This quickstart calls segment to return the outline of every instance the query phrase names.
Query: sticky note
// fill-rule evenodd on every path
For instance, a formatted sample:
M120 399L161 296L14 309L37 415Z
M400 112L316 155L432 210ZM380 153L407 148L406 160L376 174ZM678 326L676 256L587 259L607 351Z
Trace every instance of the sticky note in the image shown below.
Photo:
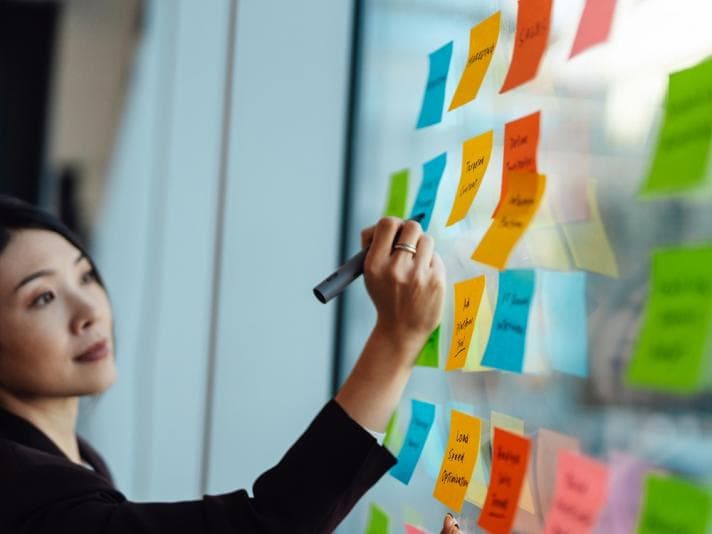
M504 137L501 191L500 198L494 212L493 217L497 215L505 198L509 177L509 173L519 171L537 172L537 155L540 133L540 112L536 112L505 124Z
M479 444L481 427L479 418L452 409L450 432L445 454L443 458L441 469L434 489L433 496L447 506L457 512L461 510L467 488L470 482L479 451Z
M513 372L522 372L529 311L535 286L535 278L533 270L511 270L500 273L498 294L490 337L482 361L483 365Z
M475 321L475 327L468 352L466 361L462 370L466 372L479 372L488 371L491 369L482 365L481 364L488 341L491 330L493 315L491 303L486 291L483 291Z
M406 523L405 526L405 534L427 534L426 531L413 525Z
M616 278L619 276L618 264L608 238L606 230L601 219L597 198L597 185L595 181L589 181L587 192L590 218L586 221L566 223L561 225L570 250L573 256L575 265L579 269L597 273Z
M493 134L491 130L480 135L474 137L464 142L463 146L461 175L449 217L446 226L451 226L465 217L479 189L490 160L493 143Z
M550 28L550 23L552 0L519 0L514 49L509 69L500 92L500 94L533 79L536 75L547 45Z
M440 327L439 325L429 337L415 362L415 365L420 366L437 368L439 364L439 349Z
M703 246L660 249L653 253L650 286L642 327L626 375L626 384L655 390L676 393L692 393L698 390L703 383L706 362L705 358L712 327L712 245Z
M537 433L537 438L536 459L535 464L536 468L537 492L539 496L539 505L540 509L545 511L550 509L553 502L555 489L557 466L559 454L562 450L569 450L575 452L580 451L580 441L575 437L558 433L545 428L540 428Z
M488 68L495 50L499 34L501 13L498 11L471 29L468 60L449 107L449 111L455 109L471 101L476 97Z
M365 534L388 534L389 530L389 518L386 512L374 503L370 504L367 526L365 530Z
M390 473L392 476L407 485L411 478L420 457L435 417L435 406L429 403L413 399L411 402L412 410L411 421L406 434L404 442L398 455L397 464L391 468Z
M531 446L530 440L526 438L501 429L495 429L493 448L492 468L489 486L484 506L478 520L478 525L492 534L504 534L510 532L513 524L523 482L526 476Z
M537 272L543 310L545 335L544 339L552 367L558 371L581 377L588 376L588 360L587 356L588 342L588 331L586 305L586 272L559 272L542 270Z
M491 441L494 442L494 433L496 428L508 431L521 436L524 435L524 420L492 410L490 418L490 423ZM523 509L532 514L536 513L528 473L523 483L518 506Z
M398 410L396 409L391 416L387 425L383 441L383 446L387 448L391 451L398 451L402 447L403 437L398 426Z
M569 57L573 57L593 46L607 40L610 30L616 4L616 0L587 0L580 19L575 39Z
M707 491L687 481L673 477L665 477L657 475L649 475L645 481L644 487L643 504L637 528L637 534L659 534L676 533L705 534L711 518L712 498Z
M485 421L481 421L482 428L481 430L480 449L472 479L465 495L465 500L481 508L483 507L486 498L491 462L491 440L487 437L488 433L486 429L488 423Z
M428 161L423 164L423 178L416 197L410 216L411 218L422 213L424 216L420 224L424 231L428 230L437 195L438 187L446 165L447 157L447 153L443 153Z
M691 68L671 74L669 78L665 112L650 170L641 191L643 196L649 196L682 193L702 184L706 178L712 142L712 57Z
M608 534L628 534L635 531L640 510L640 503L643 490L643 483L646 476L653 468L650 464L634 456L614 451L609 460L609 481L608 500L598 524L598 531Z
M473 333L478 310L485 286L485 276L479 276L455 284L453 301L454 315L452 337L449 351L444 370L462 369L465 365Z
M538 208L545 189L546 179L544 175L528 173L511 173L507 192L503 203L496 216L472 255L472 259L479 262L502 270L505 266L512 250L527 229Z
M439 430L437 420L430 433L425 445L422 455L422 463L427 476L435 481L438 476L445 451L444 441Z
M401 218L405 218L408 189L408 185L409 173L408 169L404 169L391 174L387 203L383 215Z
M604 464L577 452L562 450L559 454L557 465L556 484L553 503L547 513L544 530L544 534L557 534L561 532L572 532L583 533L592 532L607 498L608 478L608 469Z
M568 248L556 223L552 226L542 227L536 227L535 220L523 237L523 241L533 266L560 271L569 271L573 268L569 257Z
M429 73L426 85L421 109L416 128L421 128L441 122L442 117L447 79L453 46L453 42L451 41L429 54Z

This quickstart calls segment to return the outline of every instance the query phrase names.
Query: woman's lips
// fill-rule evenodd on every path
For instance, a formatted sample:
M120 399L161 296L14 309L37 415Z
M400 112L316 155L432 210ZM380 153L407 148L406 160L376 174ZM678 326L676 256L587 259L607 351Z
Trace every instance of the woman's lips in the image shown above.
M95 362L101 360L107 356L109 351L107 342L108 341L104 340L91 346L87 351L80 355L75 358L75 361L85 363Z

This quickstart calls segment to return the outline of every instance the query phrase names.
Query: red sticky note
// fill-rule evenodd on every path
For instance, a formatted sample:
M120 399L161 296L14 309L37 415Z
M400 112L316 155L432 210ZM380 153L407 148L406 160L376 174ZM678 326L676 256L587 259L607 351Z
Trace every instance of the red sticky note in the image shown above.
M605 41L608 37L616 4L616 0L587 0L579 24L576 36L569 57L573 57L594 45Z
M562 450L559 454L557 465L556 486L553 502L546 517L544 530L544 534L557 534L563 532L575 532L581 534L585 534L593 531L606 500L608 483L608 468L603 464L585 455L569 450Z
M505 92L534 78L536 74L547 45L550 27L552 0L519 0L517 23L513 54L509 69L500 93Z
M405 526L405 534L427 534L426 531L419 528L410 524L406 523Z
M497 215L503 201L505 197L509 173L519 171L537 172L537 155L540 133L540 111L509 122L505 124L503 158L503 167L500 199L492 217Z
M494 435L492 465L490 481L484 506L478 520L478 525L492 534L509 533L512 527L517 509L521 491L527 470L531 447L531 441L527 438L495 427Z

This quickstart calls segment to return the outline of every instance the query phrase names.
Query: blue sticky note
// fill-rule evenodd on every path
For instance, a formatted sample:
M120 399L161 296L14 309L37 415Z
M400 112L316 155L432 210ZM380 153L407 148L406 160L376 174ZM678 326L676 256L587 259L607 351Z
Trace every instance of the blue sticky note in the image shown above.
M423 164L423 178L418 191L410 216L411 218L420 214L425 215L421 221L421 225L424 231L427 231L430 223L439 185L441 179L446 165L447 157L447 153L445 152Z
M535 286L535 275L533 270L508 270L500 273L498 295L489 340L482 361L483 366L490 367L520 373L522 372L529 311Z
M586 272L566 272L538 271L538 283L541 294L546 330L545 341L553 368L561 372L583 377L588 375L587 349L588 345L586 302Z
M419 401L414 399L411 401L412 407L412 412L411 421L403 444L398 456L397 464L392 467L390 471L391 475L402 482L407 485L411 478L424 447L427 438L435 418L435 406L429 403Z
M421 128L441 122L444 103L446 84L452 52L453 46L453 42L451 41L429 54L429 73L426 85L421 109L416 128Z

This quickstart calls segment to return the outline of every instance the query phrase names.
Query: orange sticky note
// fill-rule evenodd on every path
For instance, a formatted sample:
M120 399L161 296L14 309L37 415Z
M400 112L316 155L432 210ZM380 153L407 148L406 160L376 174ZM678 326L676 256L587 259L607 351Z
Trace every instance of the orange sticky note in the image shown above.
M536 74L547 45L550 27L552 0L519 0L517 23L513 54L509 69L500 92L501 94L534 78Z
M449 107L449 111L461 106L475 98L479 90L494 53L498 39L500 28L500 12L498 11L471 29L468 60Z
M561 532L574 532L584 534L593 531L607 497L608 477L608 468L603 464L582 454L567 450L562 450L558 457L554 499L546 518L544 530L544 534L557 534Z
M537 172L537 154L540 132L540 112L536 112L505 124L501 191L499 202L494 212L493 217L497 214L505 197L508 181L509 172L520 171Z
M452 509L459 513L478 457L481 426L481 421L477 418L456 410L451 410L451 418L450 433L440 472L433 493L434 497Z
M463 219L467 213L479 189L490 160L493 143L493 132L489 131L483 134L474 137L464 142L463 147L461 175L449 217L445 226L449 226Z
M495 428L493 450L492 470L487 495L484 506L478 520L478 525L489 532L495 534L504 534L510 532L513 524L523 482L526 476L531 446L530 440L499 428Z
M538 208L545 189L546 176L532 173L511 173L509 183L508 190L501 208L471 257L475 261L489 265L501 270L504 268L512 250L527 228Z
M456 283L454 289L454 316L452 337L447 360L445 366L445 370L462 369L465 365L479 308L485 285L485 277L482 275L477 277Z

